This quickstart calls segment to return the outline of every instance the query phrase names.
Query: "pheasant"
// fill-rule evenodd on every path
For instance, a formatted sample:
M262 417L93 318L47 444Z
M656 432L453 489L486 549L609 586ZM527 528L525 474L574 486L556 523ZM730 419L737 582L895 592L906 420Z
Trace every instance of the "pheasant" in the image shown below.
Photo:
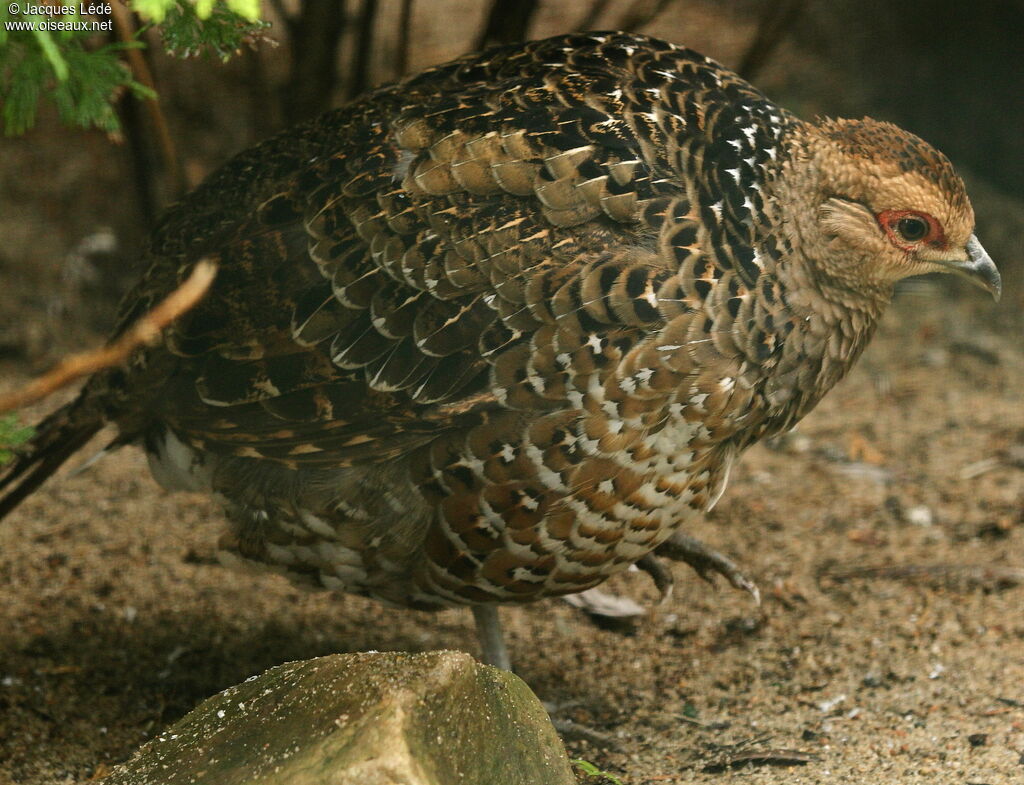
M581 592L638 562L660 579L659 552L750 587L734 564L684 533L723 493L731 465L749 445L793 427L846 374L868 342L898 280L929 272L955 272L999 297L1000 275L973 233L974 215L962 182L945 156L902 129L873 119L800 121L729 70L689 49L636 34L602 33L559 37L472 54L381 89L238 155L164 216L145 251L146 274L123 303L117 335L175 288L204 257L220 268L206 298L124 366L96 373L73 402L46 418L2 479L6 514L109 422L120 430L115 444L140 443L156 479L166 487L210 491L223 500L230 527L219 544L226 564L262 564L297 581L413 609L472 606L487 661L509 667L495 606Z

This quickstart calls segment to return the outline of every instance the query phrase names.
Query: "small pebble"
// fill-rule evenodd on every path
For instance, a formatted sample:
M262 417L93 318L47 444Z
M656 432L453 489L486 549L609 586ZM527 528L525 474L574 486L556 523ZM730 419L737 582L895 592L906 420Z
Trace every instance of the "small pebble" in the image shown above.
M909 509L906 514L906 519L911 523L918 526L928 527L933 525L934 521L933 513L927 506L919 505Z
M821 712L830 712L845 700L847 696L844 693L834 698L820 702L817 705Z

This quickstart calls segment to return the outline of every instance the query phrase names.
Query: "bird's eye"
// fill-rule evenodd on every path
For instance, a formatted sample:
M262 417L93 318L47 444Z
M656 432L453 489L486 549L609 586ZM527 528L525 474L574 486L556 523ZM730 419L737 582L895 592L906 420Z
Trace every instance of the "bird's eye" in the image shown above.
M880 225L894 245L908 252L912 252L921 243L936 247L943 247L945 243L943 228L938 220L926 213L909 210L884 210L876 216Z
M924 219L914 216L900 218L896 224L896 229L900 236L905 240L912 243L921 241L929 234L930 228L929 224Z

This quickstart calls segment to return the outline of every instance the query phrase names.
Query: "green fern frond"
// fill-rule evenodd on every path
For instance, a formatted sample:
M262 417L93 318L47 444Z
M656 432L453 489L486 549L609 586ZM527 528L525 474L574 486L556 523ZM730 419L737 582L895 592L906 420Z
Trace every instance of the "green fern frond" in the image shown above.
M11 13L12 5L0 4L0 118L5 135L23 134L34 125L41 101L49 101L56 105L62 123L114 133L121 129L114 102L127 90L141 98L155 98L151 90L134 80L120 53L129 46L143 47L141 40L125 44L103 44L96 31L43 29L41 21L85 21L76 13L61 18ZM182 57L209 52L225 61L247 44L260 39L269 24L259 20L259 0L133 0L130 7L148 22L159 26L167 50Z
M0 467L13 459L15 448L28 441L34 434L34 429L26 426L21 426L13 414L0 418Z

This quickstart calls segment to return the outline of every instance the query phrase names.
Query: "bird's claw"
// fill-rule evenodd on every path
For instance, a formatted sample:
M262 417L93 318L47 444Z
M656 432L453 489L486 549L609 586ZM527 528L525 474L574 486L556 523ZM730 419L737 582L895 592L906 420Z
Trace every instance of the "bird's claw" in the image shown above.
M635 563L638 568L648 573L660 594L659 605L664 604L671 597L674 587L674 579L669 569L653 553L649 553Z
M677 532L665 542L637 563L639 567L649 573L664 598L666 594L663 588L664 575L668 572L656 557L661 557L674 561L681 561L693 568L702 579L713 585L715 573L722 575L734 588L747 592L753 597L755 604L760 605L761 599L757 585L743 573L735 562L695 538ZM668 576L668 590L671 591L671 576Z

